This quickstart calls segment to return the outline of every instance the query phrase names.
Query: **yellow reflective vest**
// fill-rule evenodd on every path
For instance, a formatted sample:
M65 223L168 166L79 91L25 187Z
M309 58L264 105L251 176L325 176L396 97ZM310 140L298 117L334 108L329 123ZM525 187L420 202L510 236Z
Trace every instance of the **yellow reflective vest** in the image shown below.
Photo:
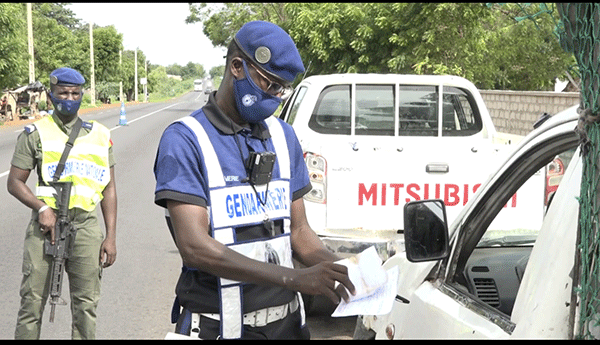
M109 154L110 140L110 131L104 126L94 121L84 122L85 126L91 126L91 131L84 136L80 136L76 139L67 159L62 173L58 181L72 181L69 209L78 208L91 212L103 198L102 192L110 180ZM34 123L39 133L43 155L40 173L40 177L43 182L38 181L36 189L36 196L52 208L57 208L53 194L57 192L47 183L52 181L56 169L69 138L56 124L52 116L48 116Z

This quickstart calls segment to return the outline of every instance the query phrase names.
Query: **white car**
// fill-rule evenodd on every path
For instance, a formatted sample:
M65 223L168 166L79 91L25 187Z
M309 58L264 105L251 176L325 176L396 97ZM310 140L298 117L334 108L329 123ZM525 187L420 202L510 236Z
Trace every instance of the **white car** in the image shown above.
M333 74L310 76L301 82L282 110L281 118L293 126L303 149L313 188L304 198L309 223L328 248L342 257L353 256L374 245L383 260L404 249L403 238L397 235L403 231L402 206L409 201L433 198L443 199L450 218L454 218L488 176L502 151L523 137L497 132L480 93L474 85L464 78L452 76L378 74ZM544 206L522 201L519 206ZM545 188L541 180L538 188ZM525 208L521 213L530 212Z
M582 159L578 148L579 138L574 130L579 119L575 106L551 117L522 140L448 227L442 203L436 200L411 202L406 206L404 223L406 251L395 255L384 263L384 267L398 266L400 273L396 298L391 313L384 315L363 315L358 318L355 338L397 339L432 338L489 338L493 339L520 338L572 338L577 331L578 302L574 288L573 276L577 276L578 266L574 264L579 216L579 197L582 172ZM529 216L518 218L519 227L494 227L495 220L508 210L507 205L515 193L519 193L533 176L543 170L549 165L548 173L563 170L563 174L547 174L546 179L558 178L560 184L551 198L540 227L529 223ZM591 326L592 332L598 333L598 329Z

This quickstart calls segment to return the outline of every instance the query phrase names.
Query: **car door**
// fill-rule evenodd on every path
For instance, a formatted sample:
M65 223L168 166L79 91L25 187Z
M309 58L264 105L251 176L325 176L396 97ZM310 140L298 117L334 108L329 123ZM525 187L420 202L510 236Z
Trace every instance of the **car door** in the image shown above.
M453 224L456 229L451 253L448 258L439 262L430 272L429 278L421 283L408 298L407 304L397 300L394 338L490 338L497 339L510 337L516 326L511 314L534 242L535 238L531 232L520 233L520 228L505 236L489 237L490 224L506 210L505 206L516 193L547 164L551 163L556 157L562 157L567 163L573 155L579 139L574 132L562 130L553 134L541 135L522 147L485 188L475 204L466 211L461 221ZM575 164L568 171L573 179L567 188L559 186L557 193L572 193L567 201L569 208L577 207L573 193L578 193L577 179L580 179L580 164ZM563 204L552 208L550 212L558 212L554 219L561 218L560 207L568 207ZM578 158L571 161L579 163Z

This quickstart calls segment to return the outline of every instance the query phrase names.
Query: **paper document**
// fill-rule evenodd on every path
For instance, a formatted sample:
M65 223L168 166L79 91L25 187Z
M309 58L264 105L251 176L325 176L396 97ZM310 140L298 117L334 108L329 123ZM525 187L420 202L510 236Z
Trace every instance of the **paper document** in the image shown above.
M349 278L354 285L356 290L356 295L350 295L350 302L341 301L331 316L338 317L356 315L380 315L390 313L397 290L398 271L398 267L394 266L386 271L382 266L382 262L374 247L370 247L354 257L341 260L336 263L346 266L348 269Z

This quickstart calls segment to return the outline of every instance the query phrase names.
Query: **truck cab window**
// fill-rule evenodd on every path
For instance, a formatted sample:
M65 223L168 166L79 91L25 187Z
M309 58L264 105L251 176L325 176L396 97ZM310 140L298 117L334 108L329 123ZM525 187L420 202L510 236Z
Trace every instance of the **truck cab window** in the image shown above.
M438 95L436 86L400 85L399 98L399 136L437 136L437 103Z
M444 87L443 92L442 131L442 136L468 136L478 133L482 128L482 123L479 114L475 113L476 106L472 106L473 101L466 92L458 88L452 87Z
M326 134L340 134L351 135L351 108L350 85L334 85L326 88L322 91L316 104L308 124L308 127L319 133Z
M360 135L379 135L394 136L394 85L356 85L356 117L355 134Z
M292 126L298 112L298 109L303 99L306 94L307 88L303 86L298 89L293 96L292 102L290 105L286 104L285 106L289 106L292 108L288 111L284 110L281 112L287 116L283 120Z

